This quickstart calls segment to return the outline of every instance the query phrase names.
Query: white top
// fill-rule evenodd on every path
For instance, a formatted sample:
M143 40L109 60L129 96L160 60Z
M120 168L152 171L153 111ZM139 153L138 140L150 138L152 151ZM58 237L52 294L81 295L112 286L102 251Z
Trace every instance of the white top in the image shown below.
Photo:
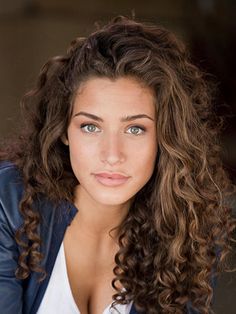
M41 303L39 308L36 314L81 314L74 300L70 286L68 277L65 257L64 246L62 241L54 266L48 285ZM104 310L102 314L128 314L132 306L132 301L128 304L118 304L113 308L111 308L111 304L106 308Z

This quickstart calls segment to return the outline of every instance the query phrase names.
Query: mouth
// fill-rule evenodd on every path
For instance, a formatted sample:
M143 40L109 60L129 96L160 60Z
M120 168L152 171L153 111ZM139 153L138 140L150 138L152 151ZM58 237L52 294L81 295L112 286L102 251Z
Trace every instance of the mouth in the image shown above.
M98 182L106 186L118 186L123 184L127 182L130 177L125 176L117 173L97 173L99 174L94 174L95 177Z
M94 174L104 178L117 179L122 179L127 178L129 177L120 173L117 173L113 172L115 173L103 172L98 172L100 173L96 173Z

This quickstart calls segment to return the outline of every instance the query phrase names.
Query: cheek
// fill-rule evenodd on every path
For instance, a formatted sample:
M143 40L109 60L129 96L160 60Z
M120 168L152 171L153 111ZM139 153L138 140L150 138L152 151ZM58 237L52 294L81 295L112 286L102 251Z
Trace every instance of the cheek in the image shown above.
M77 131L71 130L70 134L69 135L69 145L71 162L81 163L85 163L91 158L96 155L97 149L97 145L94 143L89 143L91 142L86 139L82 136L80 136L79 131Z
M146 165L143 167L143 171L146 172L147 176L150 178L153 172L157 155L157 147L155 144L154 146L150 148L149 152L150 153L146 155L146 162L142 164Z
M133 156L133 162L130 167L133 167L133 171L136 175L138 180L142 185L146 183L150 178L152 176L155 164L156 158L156 153L157 151L155 147L146 146L146 147L141 150L140 149L138 154Z
M96 156L94 148L88 145L86 146L80 145L76 145L72 146L71 144L70 149L70 157L73 169L74 168L78 168L83 167L83 169L86 169L85 166L88 167L94 159L94 156Z
M143 167L151 168L155 162L157 153L157 146L156 144L151 142L151 143L144 145L140 148L136 150L137 154L138 155L134 154L134 160L138 160L136 161L143 165Z

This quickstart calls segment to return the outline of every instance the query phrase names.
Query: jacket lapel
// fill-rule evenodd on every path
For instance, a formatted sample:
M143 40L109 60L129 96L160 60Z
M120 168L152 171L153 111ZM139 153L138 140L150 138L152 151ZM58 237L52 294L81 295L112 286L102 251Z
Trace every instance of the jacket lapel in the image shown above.
M138 314L138 313L135 308L134 304L133 303L130 311L129 314Z

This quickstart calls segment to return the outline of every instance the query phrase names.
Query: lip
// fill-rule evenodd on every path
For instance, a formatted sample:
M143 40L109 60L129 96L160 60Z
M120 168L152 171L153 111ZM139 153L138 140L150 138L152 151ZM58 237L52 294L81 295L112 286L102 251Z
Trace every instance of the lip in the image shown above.
M120 173L116 172L98 172L100 173L95 173L95 175L101 177L106 178L117 179L121 179L128 178L128 176L126 176Z
M124 184L130 177L124 175L120 173L114 173L102 172L100 173L95 173L94 175L97 180L98 181L102 184L106 186L118 186Z

